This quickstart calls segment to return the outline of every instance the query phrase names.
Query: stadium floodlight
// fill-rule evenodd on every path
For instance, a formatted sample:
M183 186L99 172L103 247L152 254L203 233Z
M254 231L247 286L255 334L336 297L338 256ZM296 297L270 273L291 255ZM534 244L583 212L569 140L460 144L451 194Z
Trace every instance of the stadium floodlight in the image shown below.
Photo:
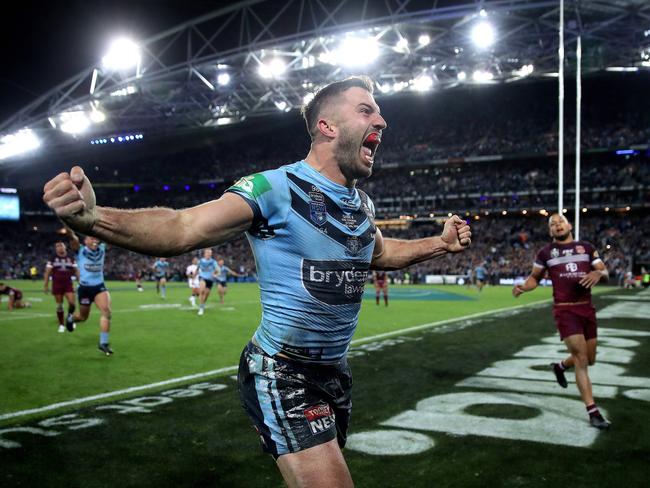
M405 37L400 37L395 46L395 51L402 53L406 52L408 49L408 41Z
M40 142L31 129L22 129L15 133L4 136L0 140L0 161L35 149L40 146Z
M373 63L378 58L380 53L379 49L379 45L375 37L368 37L364 38L354 37L350 37L343 40L334 54L333 60L335 64L346 67L366 66Z
M494 76L492 73L488 71L477 70L473 73L472 77L475 82L480 83L484 83L489 82L493 80Z
M385 94L389 93L391 91L391 87L390 83L379 83L378 86L380 93Z
M465 81L467 76L465 71L460 71L459 73L458 71L457 77L458 81Z
M287 67L286 62L282 59L277 57L272 59L267 63L262 63L259 68L258 72L261 77L266 79L279 77L286 72Z
M429 91L433 86L433 80L431 76L424 74L419 76L413 80L413 84L412 86L413 90L421 92Z
M220 72L217 77L217 81L218 85L223 86L227 86L230 82L231 78L229 74L225 72Z
M310 103L313 99L315 95L314 93L308 93L304 95L303 100L303 104L306 105Z
M408 83L403 81L401 82L395 82L392 87L393 91L398 92L402 91L402 90L408 86Z
M61 131L74 135L82 133L87 130L91 123L84 111L74 111L72 112L65 112L59 115L61 122L60 127Z
M523 65L520 69L514 70L513 70L512 74L517 77L524 77L528 76L532 74L534 70L534 65L532 64L525 64L527 65Z
M426 46L427 45L431 42L430 36L426 34L423 34L418 37L418 44L422 47Z
M141 58L139 47L134 41L126 38L118 38L112 42L107 53L102 59L102 65L106 70L113 71L124 71L138 66Z
M470 35L472 40L476 47L480 49L485 49L491 46L495 41L495 33L494 29L490 23L486 21L481 21L474 25L471 31Z
M106 120L106 116L102 111L98 110L91 110L91 111L89 115L90 120L94 123L101 123L105 121Z
M227 125L234 123L237 121L235 118L229 117L222 117L218 119L217 119L216 123L218 126Z

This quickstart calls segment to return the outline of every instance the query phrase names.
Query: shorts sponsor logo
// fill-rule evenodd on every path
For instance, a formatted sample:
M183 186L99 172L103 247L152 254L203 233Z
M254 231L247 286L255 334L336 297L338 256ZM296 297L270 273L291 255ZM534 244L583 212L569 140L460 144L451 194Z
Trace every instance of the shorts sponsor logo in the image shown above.
M341 305L361 302L365 283L368 277L369 263L364 261L317 261L304 259L302 265L302 279L306 290L315 298L322 302L333 305Z
M335 416L328 404L322 404L304 410L304 414L307 420L313 434L318 434L326 431L335 425Z

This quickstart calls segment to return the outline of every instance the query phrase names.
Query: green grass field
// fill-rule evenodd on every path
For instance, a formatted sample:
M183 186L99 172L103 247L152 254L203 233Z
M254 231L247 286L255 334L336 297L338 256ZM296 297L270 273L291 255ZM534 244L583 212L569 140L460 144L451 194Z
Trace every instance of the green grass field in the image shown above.
M474 288L393 286L390 307L376 306L372 295L365 301L350 360L355 376L353 421L346 457L358 486L582 486L647 486L650 446L648 402L650 398L650 296L601 287L596 301L602 329L599 362L592 370L595 396L614 424L609 432L601 433L589 427L574 384L564 391L556 385L545 365L564 356L551 319L550 289L540 289L514 301L507 287L488 288L479 296ZM239 405L233 374L241 351L260 319L257 285L232 284L224 305L213 304L201 318L190 308L185 286L171 286L166 302L157 297L152 285L139 294L132 283L110 283L114 311L111 341L116 355L107 358L97 351L98 317L95 313L73 333L58 334L52 298L43 294L39 283L16 283L28 298L39 298L31 309L0 313L0 386L0 483L4 486L249 486L283 486L272 459L261 453L256 436Z

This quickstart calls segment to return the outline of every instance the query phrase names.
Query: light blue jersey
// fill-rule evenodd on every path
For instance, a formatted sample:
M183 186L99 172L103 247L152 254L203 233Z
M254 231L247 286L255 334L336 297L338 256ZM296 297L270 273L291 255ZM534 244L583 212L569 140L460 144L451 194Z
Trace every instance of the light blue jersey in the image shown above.
M232 273L232 270L228 267L224 265L225 266L218 266L217 271L217 281L223 282L227 281L228 274Z
M81 245L77 253L77 260L80 277L80 284L84 286L94 286L102 284L104 281L104 276L103 272L105 255L105 243L100 243L94 251L84 245Z
M199 273L199 277L204 280L208 280L213 281L215 280L214 274L218 267L218 264L216 260L212 258L208 259L204 258L200 258L198 265Z
M257 264L263 312L261 322L254 336L255 340L267 354L273 355L281 351L291 356L317 362L334 362L345 356L356 327L375 242L374 205L363 192L334 183L323 176L305 162L299 162L243 178L227 190L242 196L254 211L254 222L247 233Z
M475 274L477 279L483 281L485 281L487 274L487 270L482 266L478 266L475 270Z
M154 264L153 266L155 271L156 277L161 278L166 277L170 266L170 263L167 261L157 260Z

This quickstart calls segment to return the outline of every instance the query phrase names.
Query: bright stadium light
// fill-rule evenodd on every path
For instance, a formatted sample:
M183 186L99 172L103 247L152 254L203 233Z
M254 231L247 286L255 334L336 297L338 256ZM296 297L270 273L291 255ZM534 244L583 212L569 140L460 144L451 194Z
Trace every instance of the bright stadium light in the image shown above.
M378 86L379 91L383 94L386 94L390 92L391 90L391 85L388 83L383 83L378 84Z
M429 91L433 86L433 80L431 76L427 75L421 75L413 80L413 90L421 92Z
M532 64L526 64L521 67L521 68L517 70L513 70L512 74L517 77L524 77L528 76L532 74L534 70L534 65Z
M361 38L351 37L343 40L334 54L334 58L335 64L346 67L365 66L373 63L379 57L379 44L374 37Z
M467 76L465 72L466 71L460 71L457 75L458 82L459 81L465 81Z
M218 74L217 79L217 83L221 86L225 86L229 84L231 79L230 75L225 72L223 72Z
M405 37L401 37L398 41L395 46L395 51L402 53L406 52L408 49L408 41Z
M493 80L494 76L491 72L487 71L477 70L473 73L472 77L475 82L480 83L485 83Z
M285 111L287 108L287 102L283 100L279 101L274 102L275 105L277 109L281 111Z
M306 105L310 103L313 99L315 95L314 93L307 93L303 98L303 104Z
M430 36L426 34L423 34L418 37L418 44L423 47L427 45L431 42Z
M32 131L31 129L22 129L15 133L4 136L0 140L0 161L38 148L40 145L40 141Z
M261 77L266 79L273 78L280 76L286 72L287 67L285 61L280 58L273 58L267 63L263 63L259 66L258 72Z
M105 122L106 118L105 114L101 111L97 110L92 110L89 115L90 120L94 123L100 123Z
M138 66L140 59L140 50L136 43L129 39L125 38L120 38L113 41L110 46L108 52L102 59L102 64L104 68L110 71L123 71Z
M470 35L472 40L476 47L480 49L485 49L491 46L495 41L495 33L494 29L491 24L485 21L483 21L474 25Z
M87 130L91 123L89 119L83 111L76 111L72 112L67 112L60 114L61 123L60 128L63 132L75 135L85 132Z

